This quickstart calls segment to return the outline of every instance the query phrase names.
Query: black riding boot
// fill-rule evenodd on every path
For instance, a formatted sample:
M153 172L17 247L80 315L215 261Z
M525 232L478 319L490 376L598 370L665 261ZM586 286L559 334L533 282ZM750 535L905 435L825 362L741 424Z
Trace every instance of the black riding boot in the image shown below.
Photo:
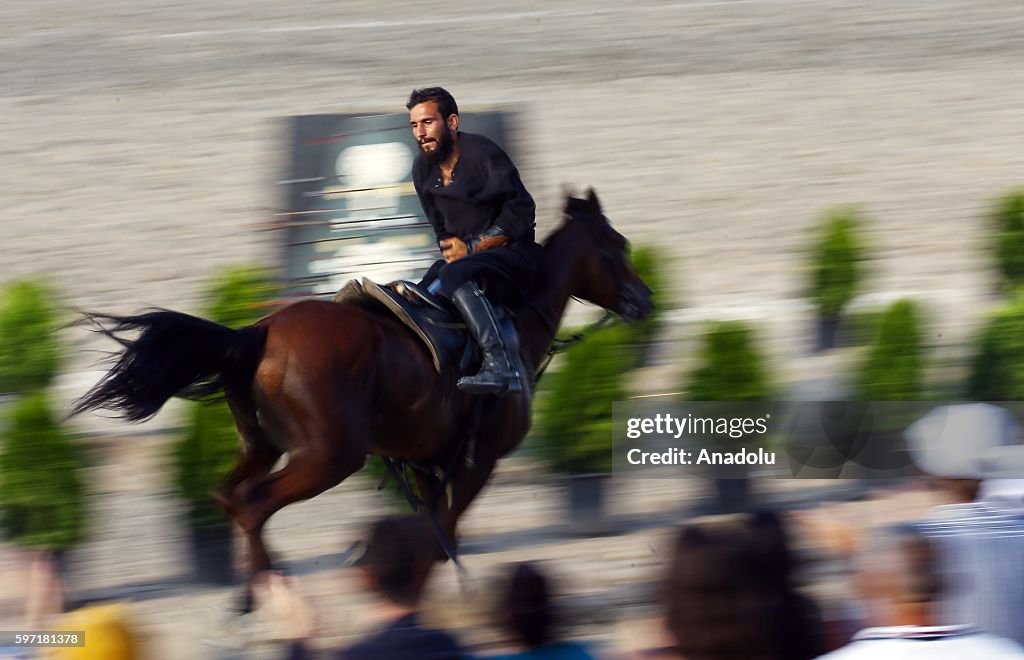
M515 365L520 361L512 356L504 343L493 308L478 286L473 282L468 282L458 288L452 297L452 301L465 322L470 332L483 351L483 358L481 368L478 374L461 378L458 382L459 389L474 394L517 393L523 391L519 372Z

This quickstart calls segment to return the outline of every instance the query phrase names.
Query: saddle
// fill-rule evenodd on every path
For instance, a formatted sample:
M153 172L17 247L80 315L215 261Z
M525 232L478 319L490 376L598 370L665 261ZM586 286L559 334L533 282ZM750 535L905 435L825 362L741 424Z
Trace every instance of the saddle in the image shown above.
M382 286L366 278L351 280L334 296L334 302L354 304L372 311L387 311L417 335L429 351L435 368L439 374L449 373L456 378L476 371L480 365L482 357L479 347L469 334L459 314L447 300L433 295L411 282L400 280ZM506 310L497 307L499 326L506 337L513 337L516 331L513 320Z
M461 376L478 371L482 360L482 351L471 337L459 314L447 300L434 296L413 283L399 280L382 286L366 278L351 280L334 296L334 302L356 305L372 312L391 314L416 335L428 349L436 371L454 384ZM469 419L460 427L459 441L442 455L422 464L402 459L381 457L392 479L398 484L414 511L425 506L432 511L442 494L447 494L449 508L452 501L452 479L457 463L461 460L470 470L475 467L475 451L478 429L484 402L483 397L476 397ZM423 502L411 487L407 466L418 472L433 474L440 485L433 502ZM514 338L515 326L511 316L503 308L496 308L499 328L508 341ZM459 565L454 549L449 547L432 514L431 518L446 553ZM387 478L377 488L383 488Z

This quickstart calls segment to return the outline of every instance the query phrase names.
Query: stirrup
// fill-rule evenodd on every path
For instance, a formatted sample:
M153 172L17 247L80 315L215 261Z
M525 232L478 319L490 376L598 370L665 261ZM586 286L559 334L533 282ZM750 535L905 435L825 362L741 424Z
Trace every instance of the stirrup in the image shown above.
M480 374L460 378L456 386L461 390L469 394L484 395L488 394L503 395L512 395L522 393L522 380L520 375L517 371L513 371L505 380L504 384L490 383L479 383L472 380L480 376Z

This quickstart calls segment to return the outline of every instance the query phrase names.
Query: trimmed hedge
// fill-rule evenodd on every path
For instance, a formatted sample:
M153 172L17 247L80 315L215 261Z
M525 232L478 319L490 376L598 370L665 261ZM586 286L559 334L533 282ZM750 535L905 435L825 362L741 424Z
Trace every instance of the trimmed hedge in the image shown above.
M812 271L811 296L821 318L834 318L839 316L845 307L856 295L862 276L861 263L864 259L864 249L859 236L860 220L852 210L838 210L828 213L812 252Z
M737 402L722 407L722 416L735 417L743 415L748 405L740 402L765 401L773 398L774 390L769 379L764 359L756 347L753 329L748 323L739 321L725 321L712 324L704 336L699 356L699 365L690 376L685 386L688 401ZM744 465L737 470L719 467L714 480L718 507L723 511L741 510L749 506L749 484ZM721 450L735 450L741 446L748 448L764 443L765 438L748 436L740 438L707 439L707 443Z
M81 469L86 463L79 449L61 429L52 412L51 404L44 392L24 396L12 409L4 435L6 439L0 448L0 529L7 540L22 546L53 551L71 548L83 539L86 526L86 491Z
M980 333L976 350L972 360L967 394L972 400L991 401L1024 400L1024 293L1019 295L994 314Z
M17 281L6 286L0 298L0 392L24 393L44 390L54 380L60 367L61 349L57 334L58 316L52 291L44 283L29 281Z
M190 419L183 436L172 448L176 486L187 507L187 518L194 528L227 524L227 518L209 494L225 480L236 461L239 442L230 411L226 403L221 401L190 403Z
M572 474L606 473L611 470L612 448L612 403L626 398L625 377L636 363L634 337L630 328L625 326L612 326L598 331L567 351L565 365L559 370L548 373L542 381L544 393L538 397L537 446L542 457L554 471Z
M773 394L764 359L756 349L753 330L747 323L736 321L714 323L705 335L699 357L700 365L693 373L685 385L688 399L694 401L754 401L771 399Z
M223 325L236 329L252 324L268 313L268 304L278 296L280 291L267 271L256 267L238 267L228 269L222 272L208 291L207 295L210 305L204 315L211 320Z
M877 334L858 378L857 388L863 401L907 401L920 399L923 393L923 351L919 311L911 300L900 300L889 307L882 316Z
M1010 287L1018 287L1024 284L1024 191L1018 191L1005 196L998 201L992 215L992 222L994 226L994 244L999 270L1005 281Z

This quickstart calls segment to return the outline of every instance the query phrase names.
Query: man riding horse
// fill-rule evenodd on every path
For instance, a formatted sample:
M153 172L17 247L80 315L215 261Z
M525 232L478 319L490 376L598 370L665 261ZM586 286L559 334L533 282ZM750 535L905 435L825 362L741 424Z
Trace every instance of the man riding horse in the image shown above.
M127 316L90 314L97 329L123 347L107 374L73 405L72 414L98 409L114 410L133 422L153 417L172 396L199 398L223 391L240 437L239 461L214 496L248 540L251 578L273 566L262 533L269 518L288 504L317 496L362 469L369 454L430 466L451 455L475 418L477 437L488 439L475 447L474 461L456 460L443 485L434 472L416 471L416 487L443 536L438 548L455 557L458 521L484 487L500 459L520 445L530 426L530 396L453 397L452 376L390 308L353 301L303 300L287 305L246 328L234 329L179 312L158 310ZM438 89L415 91L409 102L411 125L422 152L413 169L417 191L437 235L444 259L432 267L425 282L450 299L485 352L481 373L459 382L464 391L476 393L528 393L529 381L514 345L521 336L525 361L536 366L550 356L556 330L572 297L587 301L629 320L643 319L652 312L651 292L631 265L627 239L612 227L592 189L584 198L567 197L561 222L541 247L534 242L534 205L509 158L488 139L458 131L458 109L448 93ZM502 336L491 302L510 305L517 317L519 337ZM285 452L289 460L275 470Z
M527 374L514 343L502 335L493 305L515 305L522 302L536 283L543 258L543 249L535 240L535 204L509 157L494 142L483 136L459 131L458 107L452 95L441 87L414 90L407 103L412 131L420 150L413 167L413 183L425 214L434 229L443 258L431 267L421 284L451 301L484 354L479 373L459 379L458 388L472 394L515 394L525 389Z

